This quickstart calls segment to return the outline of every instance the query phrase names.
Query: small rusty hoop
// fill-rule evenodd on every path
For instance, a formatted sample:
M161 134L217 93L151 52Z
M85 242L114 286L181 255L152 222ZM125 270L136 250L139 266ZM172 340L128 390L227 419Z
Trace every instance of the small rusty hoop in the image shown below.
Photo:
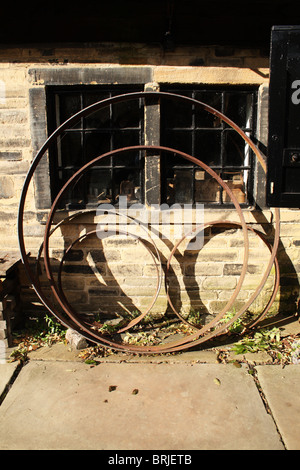
M139 315L133 319L125 326L124 326L115 333L122 333L127 330L134 326L142 320L150 312L154 305L156 301L159 294L162 282L162 277L161 262L157 262L153 253L148 246L141 237L136 236L132 234L130 235L140 242L146 249L149 253L153 260L155 265L157 278L157 283L154 294L149 305L146 310ZM67 309L72 313L73 317L79 318L79 315L74 308L70 304L67 299L63 290L61 277L63 264L67 255L76 244L81 241L85 238L98 233L98 230L93 230L82 235L72 242L65 250L59 265L58 274L58 282L57 280L59 294ZM127 232L118 230L118 235L128 235ZM105 233L109 235L109 231Z
M193 162L201 167L217 180L219 184L223 187L230 197L238 212L243 230L245 247L244 260L244 265L246 266L249 251L248 244L248 236L247 227L240 207L234 195L226 183L208 166L199 160L183 152L165 147L157 146L134 146L111 151L99 156L92 160L72 175L62 188L56 197L53 203L47 219L44 238L44 258L46 273L53 293L60 306L64 311L83 331L92 335L99 341L103 340L102 335L95 331L89 328L79 320L72 310L70 310L61 297L54 280L53 274L51 269L49 251L49 234L55 213L64 194L73 183L80 178L83 173L87 171L100 160L108 156L115 155L133 150L152 150L176 153L188 160ZM239 282L232 296L233 301L237 296L240 290L247 270L243 268ZM226 306L222 312L222 316L227 312ZM131 326L137 323L136 319L132 322Z
M166 289L168 301L173 311L179 318L183 322L192 328L199 329L201 334L216 326L217 322L221 319L223 315L219 314L210 322L204 327L198 328L197 325L191 323L182 316L174 306L170 297L168 286L168 274L173 256L180 245L186 238L193 235L195 235L209 226L219 226L223 228L241 228L241 223L226 221L224 221L212 221L197 227L182 237L174 246L167 262L166 275ZM278 291L280 275L278 261L276 256L273 263L275 268L275 280L271 297L266 306L258 317L244 327L247 329L251 328L264 318L269 310ZM239 310L237 318L241 317L247 310L253 302L256 299L265 283L265 276L263 276L262 280L254 292L243 307ZM272 254L272 247L263 233L251 227L247 226L248 230L257 235L261 239ZM227 303L227 311L234 304L231 302L229 307Z

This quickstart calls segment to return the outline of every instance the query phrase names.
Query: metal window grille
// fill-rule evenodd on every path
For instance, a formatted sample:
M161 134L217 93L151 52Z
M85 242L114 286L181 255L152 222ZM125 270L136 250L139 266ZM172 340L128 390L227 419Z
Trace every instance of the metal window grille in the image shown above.
M157 144L180 150L198 158L215 170L228 184L241 204L253 204L253 172L252 153L241 137L228 125L208 112L186 102L179 102L165 99L160 101L160 112L155 117L160 120L160 140ZM80 119L74 127L66 130L53 149L50 161L52 199L72 174L93 158L117 148L145 144L144 108L147 104L141 99L112 104L86 117ZM130 202L143 202L144 160L139 152L132 152L120 157L111 156L102 160L78 181L66 196L62 204L67 209L87 207L93 207L100 203L108 203L117 204L119 196L124 194ZM208 174L177 155L161 153L161 202L184 204L199 202L215 206L230 204L227 194ZM252 138L255 134L257 89L232 87L224 88L209 87L203 88L190 88L185 86L162 88L162 90L191 97L212 106L233 120L247 134ZM120 94L142 91L142 87L68 86L64 87L48 87L47 92L48 116L48 125L51 132L72 115L89 105L101 100Z
M215 170L227 183L234 193L241 204L253 204L253 156L249 148L236 132L228 125L212 114L183 102L179 103L165 102L161 107L161 135L162 145L181 150L198 158ZM225 205L229 203L228 196L218 183L197 167L182 159L170 154L162 157L162 192L165 203L191 203L202 202L208 205ZM210 87L199 89L180 88L165 88L161 91L167 91L188 96L203 102L220 111L241 127L246 134L253 138L256 122L256 113L257 91L252 88L236 88L232 87L223 89Z
M144 138L144 118L142 100L136 100L130 102L113 104L78 121L77 125L72 128L66 130L53 149L50 171L51 172L52 198L56 195L63 185L77 170L97 156L117 148L143 144ZM69 209L95 206L100 203L107 203L118 204L119 194L124 194L132 202L142 202L142 192L143 179L142 175L143 161L139 152L129 153L124 157L117 158L112 156L103 159L81 178L66 196L61 205ZM140 87L131 88L125 87L120 88L92 87L70 87L49 87L48 92L49 129L52 131L74 114L95 102L120 94L141 91Z

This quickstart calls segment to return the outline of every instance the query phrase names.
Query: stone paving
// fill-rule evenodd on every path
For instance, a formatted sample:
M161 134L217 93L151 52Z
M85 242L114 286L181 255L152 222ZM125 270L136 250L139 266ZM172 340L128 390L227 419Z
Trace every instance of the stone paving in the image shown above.
M300 450L300 404L298 394L300 383L300 367L296 365L281 366L265 364L251 366L251 375L248 364L216 364L216 352L211 350L191 351L174 356L140 357L121 354L100 358L97 366L86 364L80 357L80 352L72 350L62 343L31 352L29 361L21 368L17 362L0 364L0 383L2 398L0 409L0 450L11 450L134 450Z

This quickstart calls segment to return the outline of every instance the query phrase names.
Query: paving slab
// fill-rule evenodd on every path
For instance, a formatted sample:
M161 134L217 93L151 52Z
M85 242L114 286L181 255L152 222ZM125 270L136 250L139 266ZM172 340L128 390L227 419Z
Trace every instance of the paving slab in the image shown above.
M78 361L29 361L21 370L0 407L0 449L21 450L134 450L284 450L283 445L271 415L267 413L253 379L246 367L237 368L233 364L167 363L101 363L94 367Z
M299 395L300 385L300 365L289 365L284 367L274 366L256 366L259 381L273 415L279 431L288 450L300 450L300 399Z
M45 345L37 349L28 352L28 357L32 360L55 361L61 361L65 362L74 361L83 361L80 357L80 350L76 350L65 344L61 342L62 343L55 343L51 345Z
M120 362L124 361L129 362L153 362L157 363L168 362L172 363L177 362L186 362L217 363L217 351L211 350L198 350L196 351L187 351L175 354L157 355L136 355L124 352L115 352L106 356L97 356L95 359L99 362ZM81 354L85 350L77 350L63 343L55 343L48 346L46 345L40 348L33 350L28 353L30 360L61 361L83 361Z

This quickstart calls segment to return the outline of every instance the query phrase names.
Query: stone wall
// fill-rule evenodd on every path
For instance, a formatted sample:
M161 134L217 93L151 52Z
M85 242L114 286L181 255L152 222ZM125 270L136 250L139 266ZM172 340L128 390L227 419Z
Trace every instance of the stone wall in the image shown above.
M153 82L159 85L168 83L240 85L247 84L261 86L266 99L268 80L268 57L261 50L245 50L221 47L207 48L179 47L173 52L165 52L156 46L102 44L86 47L70 47L10 48L0 50L0 242L2 251L18 253L17 217L19 200L24 179L36 151L47 136L45 105L42 100L46 84L66 84L66 76L71 84L92 84L115 83L114 76L125 83L129 76L134 84L142 77L145 83ZM81 312L147 310L155 294L157 281L155 264L145 246L135 239L124 239L120 237L110 237L101 241L96 237L88 237L74 247L64 265L63 288L67 298ZM208 317L222 308L231 296L238 282L243 262L243 239L240 228L224 230L208 227L205 233L203 250L190 253L182 243L172 260L168 276L170 295L175 307L182 312L199 311ZM273 307L273 312L295 313L299 294L300 217L298 210L281 210L281 240L278 254L281 271L280 290ZM40 205L41 192L31 185L26 202L24 232L27 250L34 261L43 240L47 210ZM261 280L270 253L258 236L250 234L250 253L247 276L233 309L238 309L249 297ZM50 253L56 275L62 252L76 237L94 227L97 220L86 215L62 227L51 236ZM246 223L266 233L272 241L274 215L272 210L264 208L262 203L261 210L244 209ZM24 312L40 308L40 304L22 269L20 275ZM274 279L274 269L263 290L251 308L253 312L260 312L271 295ZM205 212L205 223L215 219L239 221L236 211L214 209ZM165 267L175 241L172 235L167 239L159 238L155 241ZM259 110L259 139L266 146L266 107ZM163 314L168 306L163 282L160 294L152 311ZM50 296L50 292L42 264L41 269L41 285ZM258 167L257 178L263 180L264 175ZM48 180L46 165L41 178ZM156 226L160 233L163 227ZM176 226L176 219L171 225Z

